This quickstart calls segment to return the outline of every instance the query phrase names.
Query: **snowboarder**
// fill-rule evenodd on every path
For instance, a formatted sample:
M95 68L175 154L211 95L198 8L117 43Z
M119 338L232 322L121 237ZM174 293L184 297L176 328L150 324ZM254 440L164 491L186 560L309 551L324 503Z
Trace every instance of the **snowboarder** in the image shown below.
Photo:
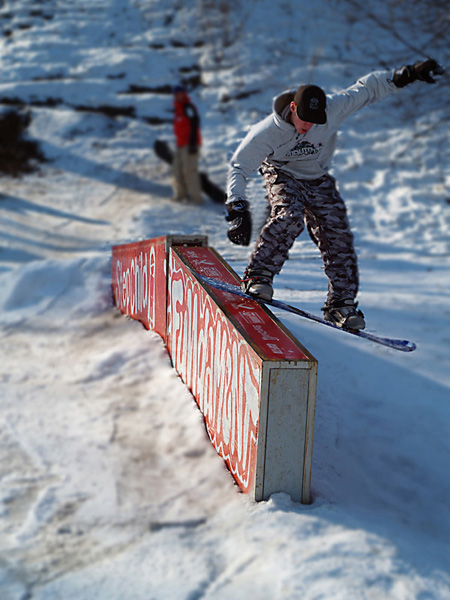
M183 86L174 86L174 116L173 127L176 143L176 149L173 164L173 176L174 200L178 202L187 200L194 204L201 204L202 200L200 176L198 171L199 151L201 144L200 119L196 108Z
M442 75L443 69L434 59L427 59L390 71L379 71L368 74L343 91L326 96L322 89L314 85L302 85L298 89L285 92L274 99L272 114L253 126L234 153L229 167L227 197L228 236L232 243L246 246L250 243L252 224L251 213L245 195L246 182L250 174L258 169L263 177L271 210L270 215L260 233L241 282L243 292L269 301L273 294L273 276L280 272L288 256L289 250L306 225L310 237L319 248L329 282L327 300L322 309L326 320L344 328L360 330L365 328L364 314L357 308L356 298L359 280L356 254L344 202L337 189L335 179L328 173L335 148L338 129L351 114L417 80L435 84L434 75Z

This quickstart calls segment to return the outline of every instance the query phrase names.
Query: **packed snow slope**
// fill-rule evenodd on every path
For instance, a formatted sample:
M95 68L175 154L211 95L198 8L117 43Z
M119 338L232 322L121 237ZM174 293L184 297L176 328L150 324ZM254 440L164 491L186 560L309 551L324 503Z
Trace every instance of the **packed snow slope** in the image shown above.
M222 208L206 199L201 207L171 203L170 171L152 155L155 138L171 140L171 85L186 81L202 116L203 139L202 166L218 184L225 185L227 160L249 126L269 112L274 94L308 80L329 90L343 88L370 70L398 66L429 54L447 63L449 43L407 17L390 19L398 3L359 4L354 0L202 2L191 0L5 0L0 3L1 55L0 103L2 115L13 109L31 116L27 137L38 142L47 162L20 178L2 175L0 202L0 323L1 327L0 418L0 600L197 600L201 599L316 600L441 600L450 598L450 358L450 240L450 203L448 75L435 87L418 83L352 117L342 131L334 171L347 202L360 256L361 286L360 301L371 331L414 340L419 348L412 354L398 353L285 314L278 315L320 362L312 476L313 504L303 507L281 493L257 505L241 494L209 442L194 401L172 368L161 339L116 312L110 301L110 245L173 233L202 234L241 273L251 250L228 243ZM299 238L275 287L278 298L319 313L327 289L320 258L308 238ZM257 224L264 216L264 191L256 174L247 187Z

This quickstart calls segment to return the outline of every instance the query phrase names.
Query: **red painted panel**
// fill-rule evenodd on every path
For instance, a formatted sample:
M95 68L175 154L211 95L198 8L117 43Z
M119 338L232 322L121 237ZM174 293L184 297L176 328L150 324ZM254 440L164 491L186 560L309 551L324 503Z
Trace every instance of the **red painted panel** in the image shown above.
M176 254L183 253L188 248L179 248L170 251L167 344L174 366L193 394L205 419L208 433L215 448L226 462L237 483L245 493L253 488L255 473L262 372L262 361L233 325L208 293L191 274L190 270Z
M258 302L238 297L234 294L211 288L211 292L215 295L223 306L227 313L257 348L259 354L270 360L309 360L309 358L284 330L272 319ZM176 250L191 266L193 271L205 276L220 279L228 283L237 284L238 282L235 277L217 257L210 247L184 247Z
M166 321L166 259L165 236L159 238L112 247L112 284L115 304L122 312L142 322L146 328L154 330L165 339Z

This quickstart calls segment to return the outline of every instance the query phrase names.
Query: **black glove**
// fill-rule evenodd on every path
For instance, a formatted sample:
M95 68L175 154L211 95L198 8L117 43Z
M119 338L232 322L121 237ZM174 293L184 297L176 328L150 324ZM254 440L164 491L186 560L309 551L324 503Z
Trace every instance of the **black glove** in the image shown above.
M424 81L430 84L436 83L436 79L432 77L431 72L435 75L443 75L444 69L433 59L425 59L427 60L418 61L411 65L407 65L400 68L394 72L393 81L397 87L402 88L411 83L418 80Z
M249 209L249 203L244 200L240 199L226 205L228 213L225 219L231 223L228 230L228 237L232 243L239 245L248 246L250 242L252 230L252 221Z
M198 150L197 146L191 145L189 145L188 149L188 153L191 154L196 154Z

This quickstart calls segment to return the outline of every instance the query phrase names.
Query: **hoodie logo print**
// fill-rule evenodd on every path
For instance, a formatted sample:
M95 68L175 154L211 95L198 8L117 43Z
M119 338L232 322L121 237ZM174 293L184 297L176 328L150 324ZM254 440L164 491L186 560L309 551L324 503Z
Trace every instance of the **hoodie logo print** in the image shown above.
M290 157L305 156L318 154L322 145L321 142L317 147L309 142L303 140L297 144L294 148L287 153L286 156Z

